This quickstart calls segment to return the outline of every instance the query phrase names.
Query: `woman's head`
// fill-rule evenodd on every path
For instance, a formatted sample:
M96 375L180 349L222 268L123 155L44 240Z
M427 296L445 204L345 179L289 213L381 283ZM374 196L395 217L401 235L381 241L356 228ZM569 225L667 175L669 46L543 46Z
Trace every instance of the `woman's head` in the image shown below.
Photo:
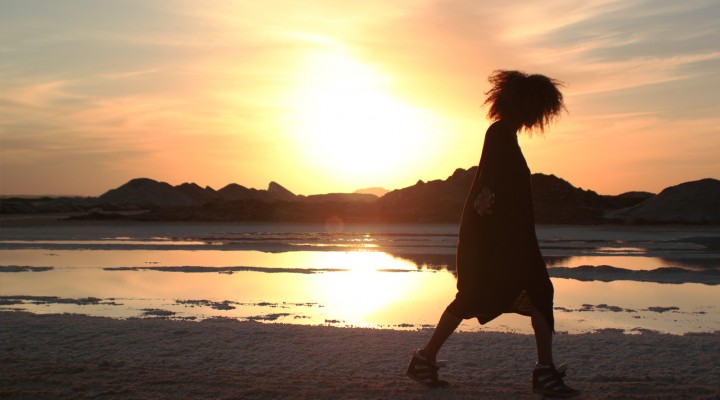
M487 97L485 103L490 105L488 117L493 120L505 120L516 125L521 129L529 131L536 129L542 132L546 124L552 122L565 108L562 94L559 90L560 82L542 75L530 75L517 71L496 70L488 77L493 87L486 93Z

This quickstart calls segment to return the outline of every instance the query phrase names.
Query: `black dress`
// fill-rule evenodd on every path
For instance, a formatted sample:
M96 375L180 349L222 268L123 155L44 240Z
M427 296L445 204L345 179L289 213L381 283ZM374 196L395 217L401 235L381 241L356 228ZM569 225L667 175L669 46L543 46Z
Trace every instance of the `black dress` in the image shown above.
M516 131L504 121L492 123L486 134L479 167L464 207L460 228L457 252L457 294L455 299L448 307L448 311L461 318L477 318L482 325L506 312L515 312L528 315L528 307L517 307L521 303L531 303L546 319L550 327L554 328L553 309L553 287L538 245L534 223L530 171L518 144Z

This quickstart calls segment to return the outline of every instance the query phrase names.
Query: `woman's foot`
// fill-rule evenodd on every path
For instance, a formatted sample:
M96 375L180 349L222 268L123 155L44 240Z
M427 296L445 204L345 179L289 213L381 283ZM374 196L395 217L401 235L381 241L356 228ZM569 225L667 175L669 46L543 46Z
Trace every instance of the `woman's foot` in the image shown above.
M578 390L568 387L564 382L562 378L565 376L565 364L556 369L554 364L541 364L535 366L533 373L532 384L534 393L545 395L545 396L567 398L577 396L581 393Z
M445 363L430 361L428 358L421 354L420 350L416 350L413 354L412 358L408 366L406 374L408 377L428 386L433 387L444 387L450 384L446 381L438 379L438 369Z

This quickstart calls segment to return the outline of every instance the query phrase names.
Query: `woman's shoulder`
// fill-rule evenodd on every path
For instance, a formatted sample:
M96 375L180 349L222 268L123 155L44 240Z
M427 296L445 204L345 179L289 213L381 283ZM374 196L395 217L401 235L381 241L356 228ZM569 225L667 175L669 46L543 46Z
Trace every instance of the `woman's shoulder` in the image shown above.
M488 129L486 133L486 140L495 141L502 141L502 139L511 139L515 137L516 133L508 123L502 120L499 120L492 123Z

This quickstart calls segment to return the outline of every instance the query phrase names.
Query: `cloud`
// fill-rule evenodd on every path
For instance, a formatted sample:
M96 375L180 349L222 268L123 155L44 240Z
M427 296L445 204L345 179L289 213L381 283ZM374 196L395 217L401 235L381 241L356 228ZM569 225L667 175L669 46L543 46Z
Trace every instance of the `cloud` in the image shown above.
M720 168L702 149L717 149L720 140L710 127L720 125L720 48L720 4L715 0L692 0L676 2L602 0L590 2L551 0L540 2L497 0L456 0L335 2L249 1L200 3L128 2L5 2L0 17L0 72L4 80L0 100L3 169L35 166L47 175L85 173L131 178L152 164L169 176L193 173L205 182L229 183L228 176L243 171L246 180L236 178L240 183L264 187L267 180L299 179L291 174L303 166L282 166L294 152L285 142L281 120L292 106L282 101L285 93L304 83L296 69L309 54L340 48L356 60L389 76L388 91L414 107L443 115L449 154L437 154L427 167L435 176L409 176L419 171L405 171L411 184L418 179L442 178L456 167L476 164L484 123L482 104L487 75L495 68L510 68L542 73L563 80L570 112L548 136L555 147L546 172L577 171L562 155L592 152L594 140L606 140L609 154L612 143L637 132L637 138L666 137L667 147L654 147L653 152L689 165L694 154L700 154L707 171ZM654 174L670 174L643 154L613 152L611 159L619 165L652 166ZM197 171L173 171L179 160L195 163ZM688 146L676 132L689 132L698 146ZM595 178L590 171L580 179L589 188ZM678 141L682 154L672 154L672 141ZM332 189L307 187L302 192Z
M720 60L720 52L717 46L719 35L717 24L720 13L720 3L701 1L662 3L647 1L625 2L606 2L586 9L581 18L576 18L570 23L560 23L554 28L527 33L523 49L530 58L545 60L543 64L551 65L573 82L572 90L581 93L609 91L715 74L709 62ZM705 64L705 69L688 72L696 64Z

